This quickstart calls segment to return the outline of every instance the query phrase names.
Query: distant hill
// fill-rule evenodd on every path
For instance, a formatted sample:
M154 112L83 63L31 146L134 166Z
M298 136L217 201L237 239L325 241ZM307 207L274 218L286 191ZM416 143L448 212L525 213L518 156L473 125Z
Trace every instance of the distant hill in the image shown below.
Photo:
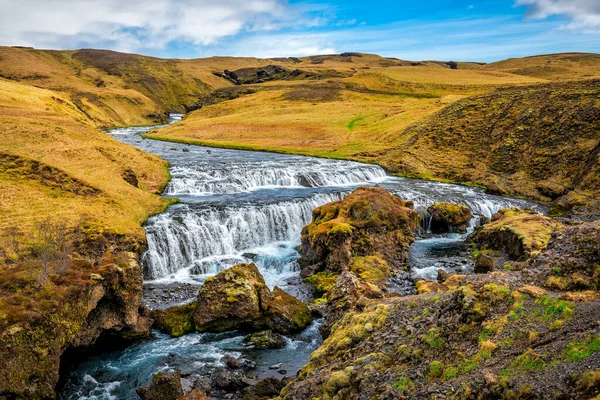
M586 53L562 53L558 54L543 55L520 58L513 58L489 64L482 67L483 70L497 71L551 80L568 80L600 78L600 54Z

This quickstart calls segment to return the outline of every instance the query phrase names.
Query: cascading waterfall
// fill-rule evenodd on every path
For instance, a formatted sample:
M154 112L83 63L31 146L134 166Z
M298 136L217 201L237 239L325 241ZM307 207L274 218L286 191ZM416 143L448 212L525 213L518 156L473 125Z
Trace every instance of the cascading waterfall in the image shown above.
M313 209L326 203L341 199L344 193L319 193L306 198L269 204L197 208L187 205L173 207L167 212L152 218L147 225L148 250L143 258L147 279L161 279L181 270L197 267L193 272L197 274L215 273L215 263L220 257L225 263L229 259L242 261L241 254L269 243L290 241L295 243L299 241L300 233L303 226L310 222Z
M321 187L355 185L359 183L377 182L386 179L385 171L379 166L342 161L322 160L307 160L304 157L286 165L267 161L246 163L232 163L224 165L209 165L204 168L186 166L175 166L170 170L174 178L164 193L171 195L195 195L235 193L265 188L300 188L304 187L313 188Z

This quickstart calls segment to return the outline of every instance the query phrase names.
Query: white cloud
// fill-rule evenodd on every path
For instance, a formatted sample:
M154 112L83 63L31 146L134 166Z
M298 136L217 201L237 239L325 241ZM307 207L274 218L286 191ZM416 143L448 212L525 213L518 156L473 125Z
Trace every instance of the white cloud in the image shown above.
M535 19L544 19L553 16L567 16L572 22L562 27L568 29L580 29L589 33L595 33L600 32L600 0L516 0L516 6L527 6L527 11L526 16Z
M102 47L128 51L134 51L142 48L151 49L163 49L171 42L183 42L198 46L214 45L224 38L246 31L265 31L284 28L313 26L325 23L309 9L291 6L284 0L81 0L21 0L17 3L11 0L0 0L0 44L60 48L91 47Z
M300 57L313 55L326 54L333 54L337 52L331 34L296 33L298 34L280 34L258 35L245 38L237 42L228 44L226 54L234 56L249 56L263 58L285 57L290 56Z

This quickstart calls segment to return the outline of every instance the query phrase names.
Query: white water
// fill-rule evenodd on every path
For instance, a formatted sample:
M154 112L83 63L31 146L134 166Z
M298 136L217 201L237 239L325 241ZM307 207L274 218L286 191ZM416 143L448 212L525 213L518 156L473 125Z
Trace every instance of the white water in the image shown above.
M191 271L198 275L214 274L236 262L251 261L242 257L243 252L266 255L275 255L299 242L301 228L310 222L314 208L329 202L341 199L342 193L336 192L319 194L305 198L268 204L253 204L237 206L207 207L200 208L184 204L154 218L149 223L147 229L148 249L143 259L148 279L173 278L184 281ZM277 259L286 258L280 253L271 269L277 270ZM268 268L260 272L269 273ZM291 264L287 269L295 267ZM279 273L290 271L275 271Z
M171 195L203 195L237 193L247 191L261 189L316 187L355 185L361 183L380 182L387 178L384 170L379 166L340 161L299 158L286 163L282 163L265 160L253 162L229 163L225 165L206 163L199 163L192 166L175 166L170 170L174 178L164 193Z

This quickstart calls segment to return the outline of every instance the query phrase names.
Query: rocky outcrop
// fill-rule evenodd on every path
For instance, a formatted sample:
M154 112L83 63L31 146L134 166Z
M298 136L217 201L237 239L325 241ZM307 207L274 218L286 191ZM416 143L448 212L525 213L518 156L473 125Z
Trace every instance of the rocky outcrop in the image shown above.
M35 317L7 328L0 335L0 396L33 399L51 398L55 397L54 388L59 378L59 367L62 353L69 348L91 346L103 333L113 333L125 339L130 339L149 335L150 320L139 315L142 295L142 270L134 253L118 253L111 257L114 261L102 265L79 287L74 286L64 297L57 309Z
M561 224L555 220L537 213L531 210L520 210L514 209L503 209L493 215L491 221L478 230L472 239L481 249L499 251L510 260L525 260L528 256L539 254L547 245L553 232L560 228Z
M194 315L194 320L197 331L205 331L220 332L237 329L259 330L266 324L261 307L261 299L268 299L270 292L262 276L254 264L238 264L207 279L198 294L196 309Z
M404 201L380 187L360 187L342 200L326 204L313 210L313 221L302 229L301 264L312 273L323 270L335 273L339 273L349 268L355 257L375 256L386 262L391 269L398 269L408 263L408 247L415 240L412 232L418 228L419 216L413 209L413 202Z
M308 326L312 321L311 313L306 305L276 286L272 292L267 286L262 276L254 264L238 264L221 272L205 281L198 294L197 301L186 305L173 307L153 312L156 328L173 336L180 336L193 331L206 332L221 332L238 329L252 331L259 331L267 329L286 334L300 331Z
M349 310L362 308L368 299L385 298L387 281L392 274L401 273L407 267L409 246L414 240L413 231L418 228L419 216L413 209L412 202L404 201L381 188L377 187L360 187L340 201L330 203L314 210L312 223L302 229L301 263L304 267L302 272L307 282L315 284L318 291L324 294L319 300L325 319L320 329L323 335L327 336L331 327Z
M458 286L451 285L416 296L398 297L367 301L361 310L351 310L339 320L322 346L313 352L307 365L300 370L296 380L281 391L280 399L295 400L310 398L335 399L367 398L390 399L505 398L521 393L516 398L543 398L547 396L569 399L590 398L598 392L586 385L573 385L573 379L580 380L584 371L597 371L600 359L600 336L597 330L597 310L600 304L598 299L578 303L561 299L561 294L526 284L530 280L525 271L507 271L462 277Z
M464 233L467 229L467 225L473 216L469 207L464 205L442 202L431 205L427 210L431 218L430 228L432 232L436 233L455 232Z

